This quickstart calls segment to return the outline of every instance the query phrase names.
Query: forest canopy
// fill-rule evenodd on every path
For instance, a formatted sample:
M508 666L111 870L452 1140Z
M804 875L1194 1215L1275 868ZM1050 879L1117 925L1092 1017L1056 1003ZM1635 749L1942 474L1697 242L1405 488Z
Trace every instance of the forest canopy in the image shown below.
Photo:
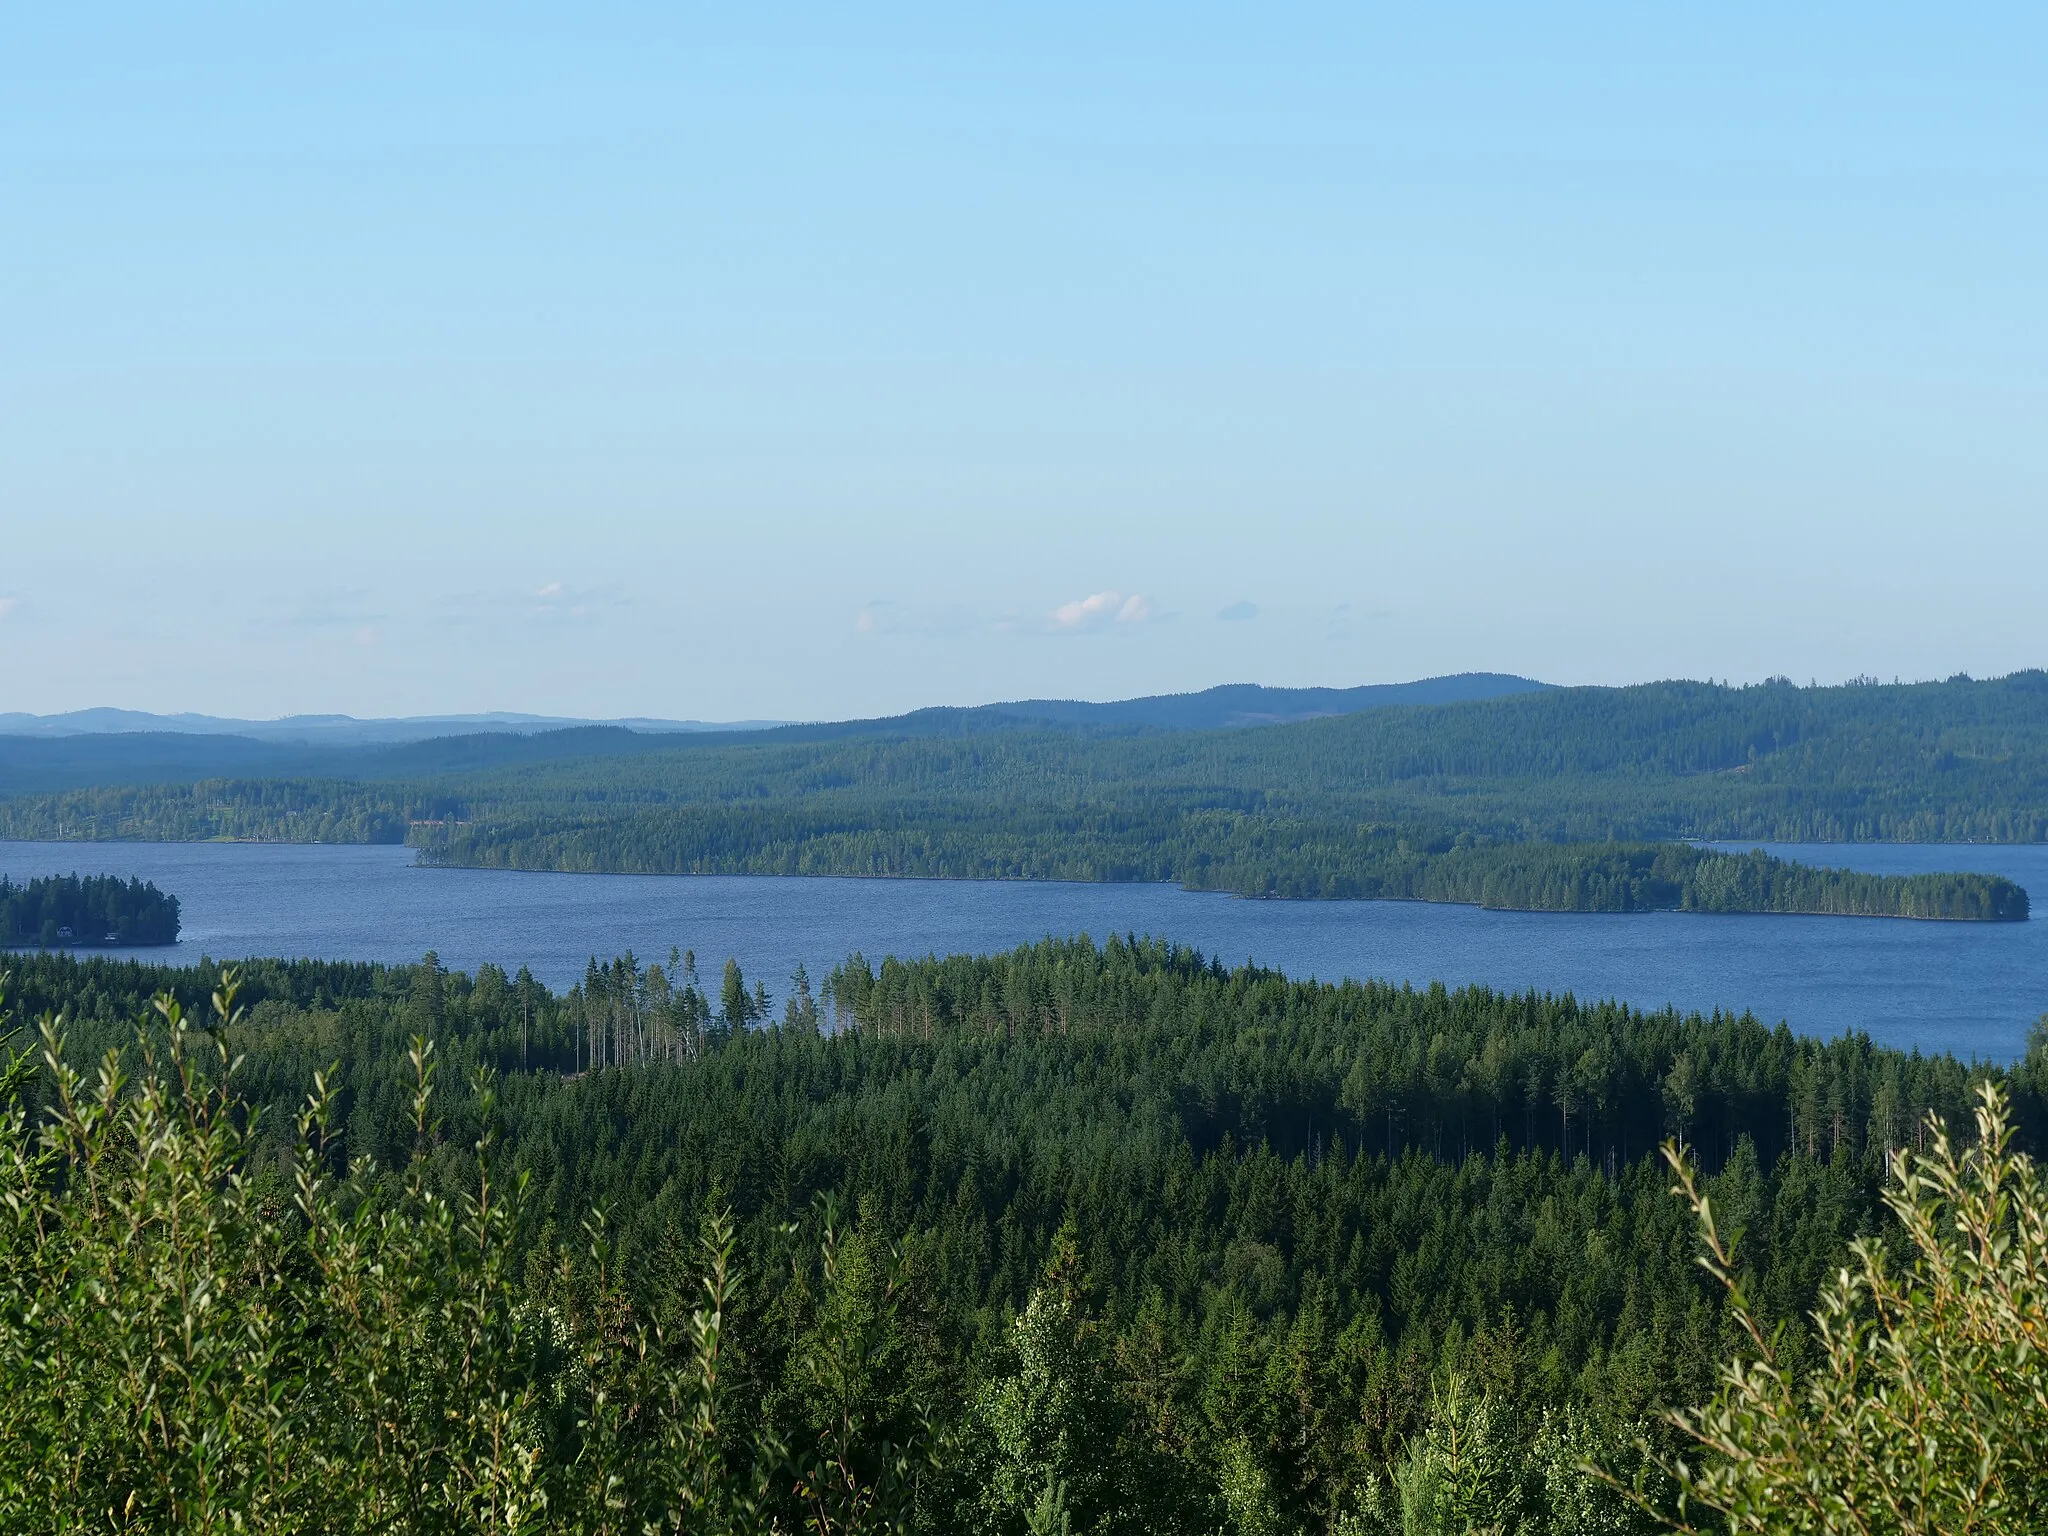
M166 945L176 943L180 924L179 901L151 883L105 875L82 877L74 875L31 878L21 885L0 874L0 945Z
M1900 1238L1894 1153L1938 1158L1929 1110L1968 1146L1972 1102L1989 1085L2011 1103L2023 1145L2041 1145L2048 1036L2008 1071L1712 1018L1535 995L1300 981L1149 940L1047 942L1005 955L844 964L816 989L794 977L779 1012L730 965L709 986L691 957L596 962L566 994L501 971L252 961L233 1018L206 1018L221 969L22 956L12 994L23 1011L64 1010L41 1071L12 1079L9 1286L61 1299L93 1274L101 1304L0 1307L0 1454L17 1524L94 1497L157 1529L212 1529L192 1512L267 1509L266 1529L504 1530L522 1518L563 1530L1187 1531L1192 1533L1647 1532L1655 1523L1589 1466L1671 1514L1670 1466L1691 1444L1669 1412L1711 1405L1747 1320L1792 1383L1836 1360L1812 1310L1856 1238ZM1659 1143L1677 1145L1736 1249L1739 1306L1697 1263L1693 1213L1672 1197ZM116 1170L130 1147L163 1149L100 1196L39 1158ZM181 1330L162 1304L171 1283L212 1288L208 1326ZM2019 1409L1997 1429L2009 1477L2042 1441ZM1751 1499L1757 1482L1731 1457L1722 1491ZM1767 1383L1735 1408L1786 1418ZM152 1360L146 1401L121 1362ZM165 1006L136 1036L136 1007L156 994Z

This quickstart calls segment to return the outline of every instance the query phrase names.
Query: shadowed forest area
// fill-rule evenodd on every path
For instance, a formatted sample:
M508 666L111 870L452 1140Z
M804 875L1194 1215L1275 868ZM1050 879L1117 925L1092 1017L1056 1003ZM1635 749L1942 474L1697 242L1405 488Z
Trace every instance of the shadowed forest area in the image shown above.
M168 945L176 942L180 923L178 900L149 883L106 876L81 877L75 875L32 878L18 885L0 874L0 945Z

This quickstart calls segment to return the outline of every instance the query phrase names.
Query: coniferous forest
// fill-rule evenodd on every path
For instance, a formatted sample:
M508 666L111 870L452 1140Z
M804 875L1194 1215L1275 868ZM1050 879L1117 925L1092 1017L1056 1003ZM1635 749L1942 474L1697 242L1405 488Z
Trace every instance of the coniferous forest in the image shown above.
M1134 937L1047 942L1005 955L847 962L776 984L686 953L592 961L566 993L504 970L271 961L174 967L18 952L5 996L17 1028L0 1060L0 1527L68 1530L1104 1533L1514 1533L1833 1529L1897 1498L1900 1446L1919 1459L1907 1530L2008 1529L2048 1474L2048 1198L2028 1153L2048 1139L2048 1028L2010 1068L1568 997L1305 981ZM1261 897L1385 897L1568 911L1813 912L1985 921L2026 919L2028 893L1987 875L1876 876L1697 846L1704 838L2039 838L2048 832L2048 684L2023 675L1931 686L1580 689L1242 729L1170 730L958 712L673 742L593 730L356 751L342 776L62 787L0 801L0 831L19 836L409 840L424 862L509 868L1161 880ZM177 899L131 882L71 877L0 886L14 942L174 940Z
M0 945L166 945L176 943L180 924L178 899L139 879L124 881L112 876L79 877L75 875L32 878L20 885L0 874Z
M43 1016L45 1060L16 1062L6 1305L0 1307L0 1486L24 1509L122 1510L89 1528L227 1529L227 1511L268 1511L266 1529L1383 1532L1651 1530L1702 1466L1738 1476L1742 1449L1706 1462L1669 1411L1711 1403L1752 1328L1788 1377L1825 1379L1841 1341L1815 1320L1824 1287L1859 1239L1900 1240L1912 1158L1939 1158L1987 1085L2004 1097L2025 1147L2048 1133L2048 1034L2007 1071L1770 1029L1747 1017L1650 1014L1562 997L1299 981L1144 939L1047 942L1006 955L846 964L778 990L687 955L597 962L563 995L520 973L262 961L222 971L21 955L9 991L17 1020ZM1724 1285L1700 1265L1701 1214L1674 1197L1667 1142L1699 1180L1720 1234L1740 1233Z
M1741 689L1695 682L1562 690L1236 729L1178 730L1047 722L972 711L933 710L894 719L676 739L588 729L521 737L473 737L356 754L337 777L209 779L173 784L102 783L0 799L0 835L23 838L232 838L413 842L429 863L542 870L1153 880L1249 895L1386 897L1567 910L1801 911L1992 920L2025 916L2025 895L2005 882L1958 874L1919 884L1762 862L1722 862L1678 840L2041 841L2048 829L2048 675L2037 670L1988 681L1802 688L1781 680Z
M590 4L154 5L13 4L0 23L0 1536L2048 1536L2048 929L2031 904L2048 886L2048 4L1946 8Z

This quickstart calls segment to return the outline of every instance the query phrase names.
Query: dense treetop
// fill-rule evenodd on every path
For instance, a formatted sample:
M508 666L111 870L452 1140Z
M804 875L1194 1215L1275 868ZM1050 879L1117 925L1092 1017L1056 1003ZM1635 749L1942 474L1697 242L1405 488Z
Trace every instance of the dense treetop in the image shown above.
M245 969L240 1020L213 1028L257 1117L217 1110L178 1136L95 1130L85 1087L45 1073L15 1088L31 1121L54 1114L83 1147L228 1145L245 1181L193 1178L183 1199L226 1188L235 1203L216 1230L251 1233L218 1293L242 1324L206 1337L214 1378L231 1352L261 1382L311 1317L295 1390L312 1394L311 1457L355 1455L372 1516L416 1530L474 1527L400 1511L461 1492L524 1445L513 1486L568 1529L700 1528L632 1502L672 1496L672 1412L690 1416L702 1333L699 1232L712 1211L714 1259L744 1283L720 1304L722 1411L751 1438L716 1454L717 1482L761 1497L752 1530L831 1505L824 1529L1412 1533L1494 1524L1529 1534L1647 1529L1582 1469L1589 1458L1667 1497L1642 1449L1674 1446L1657 1413L1705 1401L1738 1335L1655 1146L1682 1143L1738 1250L1745 1304L1790 1372L1820 1368L1824 1352L1807 1314L1853 1238L1886 1232L1887 1150L1929 1151L1928 1109L1964 1128L1974 1087L1999 1084L2040 1145L2048 1038L2007 1073L1843 1040L1809 1041L1744 1017L1649 1014L1557 996L1300 981L1144 939L1042 943L1007 955L844 964L815 991L797 977L780 1005L729 966L713 985L689 956L598 963L565 995L503 972L256 961ZM118 1407L122 1327L174 1349L136 1290L76 1318L69 1391L42 1395L34 1363L58 1343L48 1312L10 1312L17 1463L87 1435L95 1469L147 1463L159 1431L92 1416L37 1427L42 1402L74 1412L90 1389ZM136 1043L133 1010L151 993L203 1000L220 971L22 956L13 992L21 1010L65 1009L64 1056L87 1067L109 1047L144 1077L173 1045L161 1019ZM147 1263L23 1242L40 1275L191 1273L151 1258L178 1228L164 1216L135 1227ZM634 1523L609 1525L597 1468L616 1468ZM431 1039L442 1088L422 1109L418 1037ZM317 1133L295 1128L291 1112L326 1073ZM329 1202L303 1191L368 1156ZM301 1298L280 1312L251 1275ZM894 1516L848 1519L862 1496ZM411 1389L377 1388L404 1359ZM467 1369L491 1371L482 1412ZM487 1145L490 1183L465 1148Z
M0 874L0 945L152 945L176 943L180 924L179 899L135 878L124 881L112 876L71 876L35 877L19 885Z

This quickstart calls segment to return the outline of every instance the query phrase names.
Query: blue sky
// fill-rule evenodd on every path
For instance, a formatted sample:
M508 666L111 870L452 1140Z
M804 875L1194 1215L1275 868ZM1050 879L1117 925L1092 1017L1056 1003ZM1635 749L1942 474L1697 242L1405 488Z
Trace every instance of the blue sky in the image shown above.
M0 34L0 710L114 705L243 714L518 709L581 714L820 717L1036 694L1106 697L1240 680L1338 685L1489 667L1564 681L1988 673L2048 663L2048 46L2048 12L2031 8L1076 6L13 6Z

